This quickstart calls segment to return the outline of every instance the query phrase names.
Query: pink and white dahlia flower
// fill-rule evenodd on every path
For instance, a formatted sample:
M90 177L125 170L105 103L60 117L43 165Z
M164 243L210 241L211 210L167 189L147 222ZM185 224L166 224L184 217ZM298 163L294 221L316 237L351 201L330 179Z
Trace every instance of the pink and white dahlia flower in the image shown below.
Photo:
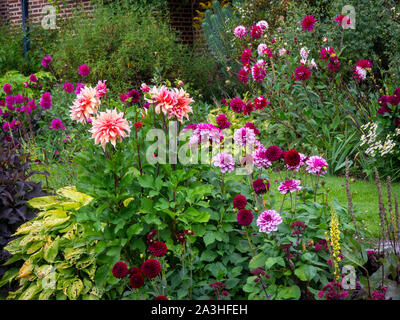
M95 88L85 86L80 92L77 97L72 106L70 112L71 119L75 121L83 123L87 123L87 120L96 114L101 103L99 97Z
M293 179L289 180L282 182L278 188L278 191L282 194L292 193L296 191L298 191L302 189L301 185L300 187L301 181L299 180L298 180Z
M215 167L219 167L222 173L230 172L234 170L234 167L235 163L232 155L228 153L221 153L213 157L213 164Z
M92 133L92 137L95 141L96 144L101 144L101 145L105 151L106 143L110 142L115 148L117 139L121 142L123 138L128 137L130 133L130 128L127 120L123 118L124 114L122 112L118 114L116 109L112 110L108 110L105 112L101 112L97 119L93 119L92 124L92 129L89 131Z
M253 146L256 140L256 138L254 130L247 127L243 127L239 129L237 129L234 133L234 143L239 146Z
M247 29L244 26L240 25L241 26L237 26L234 30L234 32L233 32L236 37L241 39L241 38L245 37L247 33Z
M252 66L251 70L252 76L255 82L261 82L266 77L265 62L266 61L260 60L257 63Z
M306 162L307 166L306 171L311 174L317 175L318 176L326 173L327 171L328 165L327 161L323 158L319 156L311 156Z
M190 125L185 128L184 128L182 132L184 132L188 130L193 130L193 133L191 138L189 142L189 146L195 145L198 144L204 144L208 142L213 143L220 143L220 142L223 138L221 130L217 127L212 124L208 123L200 123L198 124Z
M267 168L271 166L272 164L272 162L268 160L267 156L266 147L261 144L260 144L257 149L252 154L253 159L253 163L259 168ZM257 142L259 141L257 140L256 140Z
M257 226L259 227L259 231L265 233L269 234L273 231L277 231L278 227L279 224L282 223L282 219L279 213L274 210L267 210L263 212L262 212L258 218L257 221Z
M268 23L264 20L262 20L258 22L257 23L256 25L261 28L262 31L264 31L268 29L269 27Z
M98 83L96 87L97 95L100 99L101 98L107 93L107 88L105 83L107 80L103 81L98 81Z

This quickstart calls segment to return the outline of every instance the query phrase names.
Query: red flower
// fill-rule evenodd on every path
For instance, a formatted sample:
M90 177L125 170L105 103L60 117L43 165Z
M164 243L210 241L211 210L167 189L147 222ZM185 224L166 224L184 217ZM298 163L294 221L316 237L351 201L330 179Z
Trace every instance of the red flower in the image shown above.
M240 194L239 194L235 196L233 200L233 207L239 209L244 209L247 203L247 201L246 197Z
M250 63L250 59L252 55L251 49L250 49L247 48L243 50L241 57L241 61L243 65L249 65Z
M250 115L250 114L253 110L254 109L254 105L249 101L245 104L245 106L243 110L243 114L246 115Z
M231 98L230 106L232 110L233 111L237 113L242 113L245 107L245 104L241 99L237 98L233 98L232 100Z
M251 37L255 39L259 39L262 35L262 31L261 27L257 26L258 25L253 25L250 32Z
M371 64L369 60L360 60L356 63L356 67L358 67L366 69L371 68Z
M170 300L165 296L158 296L153 299L154 300Z
M350 18L341 14L335 17L334 21L338 23L338 25L343 27L344 28L351 25L351 21ZM343 19L345 19L345 20L343 24Z
M246 226L250 225L253 220L253 215L251 211L247 209L240 209L237 215L237 221L240 225L245 226Z
M122 261L120 261L115 264L112 269L112 273L114 277L119 279L124 278L127 274L128 276L128 269L126 263Z
M176 234L176 236L179 241L183 246L186 240L185 235L183 234Z
M302 26L303 30L311 32L314 28L316 23L316 20L314 16L307 16L303 18L302 22Z
M166 254L168 249L167 248L166 244L160 241L154 241L156 242L149 243L148 248L149 252L153 255L157 257L161 257L165 255Z
M144 284L144 280L143 276L139 273L132 273L129 279L131 288L136 289L142 287Z
M286 152L285 151L284 159L287 165L294 167L296 167L299 165L300 161L300 156L298 152L294 150L290 150Z
M274 146L270 146L266 151L266 156L269 161L273 162L281 159L282 154L282 150L277 146L273 145Z
M141 272L148 278L154 278L158 276L158 275L161 271L161 266L159 261L155 259L148 259L150 260L146 260L141 266Z
M253 182L253 188L257 195L258 194L262 194L266 193L269 189L270 186L269 181L264 182L264 179L258 179Z
M247 83L249 79L249 76L247 71L243 69L241 69L238 74L238 78L240 82L245 83Z
M312 73L310 69L307 66L301 65L297 67L295 71L295 80L297 81L302 80L300 81L304 81L310 78Z
M132 267L134 268L129 269L128 273L131 274L135 274L140 273L140 268L136 267Z
M259 136L260 132L254 124L255 123L247 122L245 125L245 127L252 129L257 136L258 134Z
M134 123L135 128L138 132L143 126L143 121L139 121L141 122Z

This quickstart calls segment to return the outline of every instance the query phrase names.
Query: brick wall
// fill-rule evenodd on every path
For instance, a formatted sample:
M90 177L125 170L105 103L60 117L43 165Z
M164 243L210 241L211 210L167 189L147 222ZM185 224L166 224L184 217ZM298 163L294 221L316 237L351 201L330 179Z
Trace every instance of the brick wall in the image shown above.
M0 24L8 23L14 26L22 24L22 17L21 0L0 0ZM72 16L73 9L81 5L88 11L93 10L90 4L90 0L64 0L60 2L60 10L57 14L57 18L64 17L68 17ZM28 8L29 20L35 23L39 23L43 16L42 11L42 7L49 4L48 0L28 0ZM63 3L64 1L66 5L64 7Z
M171 24L175 29L179 31L183 42L187 44L192 44L195 36L195 31L193 27L193 19L196 9L199 9L200 0L168 0L168 4L170 13Z

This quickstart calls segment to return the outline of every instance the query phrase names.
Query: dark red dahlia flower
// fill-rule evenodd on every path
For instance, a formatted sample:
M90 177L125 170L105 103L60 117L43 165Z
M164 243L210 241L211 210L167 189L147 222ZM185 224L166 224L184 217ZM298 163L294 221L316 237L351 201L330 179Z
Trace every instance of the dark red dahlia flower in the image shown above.
M112 273L114 277L119 279L123 278L128 275L128 270L127 265L125 262L121 261L115 264L112 269Z
M345 30L347 28L351 25L351 21L349 17L341 14L335 17L334 21L338 23L338 26L342 26Z
M239 194L235 196L233 200L233 207L239 209L244 209L247 203L247 201L246 197L240 194Z
M266 155L268 160L272 162L280 160L282 155L282 151L278 146L272 145L274 146L270 146L266 151Z
M136 289L142 287L144 284L144 280L143 276L139 273L133 273L132 275L131 273L129 280L131 288Z
M332 72L338 72L340 67L340 61L334 53L329 59L328 69Z
M356 63L356 67L359 67L364 69L371 68L371 62L368 60L360 60Z
M248 122L245 125L245 127L252 129L257 136L258 134L259 136L260 132L257 128L254 123Z
M140 101L140 92L134 89L130 91L129 90L128 97L131 98L132 98L132 103L136 103Z
M316 20L314 16L307 16L305 17L304 17L301 24L302 24L302 26L303 30L311 32L314 28L316 23Z
M249 100L245 105L244 109L243 110L243 114L246 115L250 115L254 108L254 106Z
M165 255L166 254L168 249L167 248L166 244L160 241L154 241L156 242L149 243L148 248L149 252L153 255L157 257L161 257Z
M297 151L293 150L288 150L290 151L285 152L284 159L287 165L294 167L298 166L300 162L300 155Z
M240 225L245 226L246 226L250 225L253 220L253 214L250 210L246 209L240 209L237 215L237 221Z
M161 266L159 261L155 259L147 259L141 266L141 272L148 278L154 278L158 276L158 275L161 271Z
M262 179L258 179L253 182L253 188L257 195L258 194L262 194L266 193L269 189L270 185L269 181Z
M158 296L153 299L154 300L170 300L165 296Z
M133 268L129 269L128 273L131 274L135 274L140 273L140 268L136 267L131 267Z
M297 67L295 71L295 80L298 81L304 81L310 78L312 73L310 69L310 68L306 67L308 66L301 65Z
M265 108L269 102L264 96L261 96L254 98L254 105L256 110L261 110Z

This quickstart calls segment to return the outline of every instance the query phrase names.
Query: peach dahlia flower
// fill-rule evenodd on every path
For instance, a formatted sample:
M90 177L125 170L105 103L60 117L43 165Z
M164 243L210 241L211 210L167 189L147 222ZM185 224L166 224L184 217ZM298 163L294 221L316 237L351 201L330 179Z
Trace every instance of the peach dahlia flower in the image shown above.
M149 92L152 100L146 99L149 102L155 102L156 106L155 105L155 110L157 114L160 114L161 110L164 114L167 114L169 109L171 109L176 102L175 96L173 92L169 90L168 89L167 87L163 85L159 88L158 88L154 86Z
M190 98L188 93L184 92L186 91L182 89L173 89L175 90L171 92L174 94L176 103L168 110L169 116L169 118L174 117L176 117L181 123L182 121L185 116L188 120L189 118L188 113L192 113L192 108L190 105L194 100Z
M96 114L101 102L97 92L96 88L88 87L85 86L80 92L77 97L72 106L70 112L71 119L75 121L83 123L87 123L87 120Z
M118 114L116 109L112 110L108 110L105 112L100 112L100 113L97 119L93 119L91 133L95 143L100 144L105 151L106 144L109 142L115 147L117 138L121 142L123 138L128 137L130 133L130 128L127 120L123 118L124 114L122 112Z

